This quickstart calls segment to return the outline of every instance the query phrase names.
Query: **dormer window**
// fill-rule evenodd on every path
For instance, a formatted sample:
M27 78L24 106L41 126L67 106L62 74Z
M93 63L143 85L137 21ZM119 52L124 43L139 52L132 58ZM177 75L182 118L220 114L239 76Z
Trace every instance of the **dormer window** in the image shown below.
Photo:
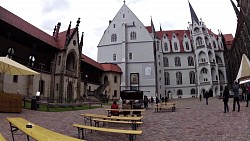
M177 50L178 50L178 47L177 42L174 42L174 49Z
M113 24L113 28L115 28L115 26L117 25Z
M165 51L168 51L168 43L164 43L164 47Z
M125 18L125 14L123 14L123 18Z
M191 49L189 47L189 43L187 42L185 42L186 50L187 50Z

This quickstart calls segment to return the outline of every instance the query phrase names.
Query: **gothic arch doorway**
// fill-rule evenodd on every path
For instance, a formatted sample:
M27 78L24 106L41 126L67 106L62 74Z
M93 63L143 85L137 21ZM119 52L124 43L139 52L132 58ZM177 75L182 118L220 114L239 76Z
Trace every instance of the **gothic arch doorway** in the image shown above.
M67 88L67 101L65 102L69 103L73 101L73 86L72 82L69 82Z

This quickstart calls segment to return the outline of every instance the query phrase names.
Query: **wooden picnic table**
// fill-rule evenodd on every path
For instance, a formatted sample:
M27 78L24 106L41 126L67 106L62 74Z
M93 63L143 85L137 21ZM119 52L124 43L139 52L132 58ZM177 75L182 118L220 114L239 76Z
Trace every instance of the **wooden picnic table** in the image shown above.
M35 124L30 122L25 119L18 117L13 117L11 118L7 118L10 124L12 137L13 141L15 140L14 137L14 133L19 130L25 133L27 136L28 141L29 141L29 137L30 137L38 141L50 141L48 140L55 141L84 141L82 140L68 136L55 132L51 130L47 129ZM30 125L32 125L32 128L28 128L25 126L29 124Z
M141 121L143 117L143 116L136 117L132 117L116 116L111 116L96 114L81 114L81 116L84 116L84 122L86 126L87 121L89 121L91 126L93 126L92 123L94 120L92 119L98 119L113 120L128 121L130 121L132 126L132 129L136 129L137 123L135 122Z
M122 112L127 111L125 112L130 112L130 115L134 116L134 112L143 112L146 110L144 109L104 109L108 112L108 116L111 116L111 111L117 111Z
M2 135L0 132L0 141L6 141L6 140Z

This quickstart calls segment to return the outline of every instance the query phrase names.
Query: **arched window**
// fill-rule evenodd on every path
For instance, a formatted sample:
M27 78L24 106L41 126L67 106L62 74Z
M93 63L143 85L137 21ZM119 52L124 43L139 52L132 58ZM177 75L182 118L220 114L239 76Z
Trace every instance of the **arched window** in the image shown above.
M185 42L186 50L189 50L190 49L189 44L188 42Z
M9 48L8 51L8 53L6 57L10 58L11 60L13 57L14 53L14 49L13 48Z
M194 95L195 93L195 89L191 89L191 95Z
M202 73L207 74L207 69L205 68L204 67L201 71Z
M203 44L202 39L201 37L197 37L196 41L196 45L199 46Z
M33 56L29 56L28 65L28 66L33 67L34 67L35 59L35 57Z
M181 61L179 57L175 57L175 67L181 66Z
M194 30L196 34L197 33L200 31L198 27L197 26Z
M217 48L216 43L217 42L213 41L213 46L215 50Z
M190 84L195 84L195 72L191 71L189 74L190 82Z
M176 75L176 81L177 85L181 85L182 83L182 73L181 72L177 72Z
M194 66L194 60L192 56L189 56L188 59L188 66Z
M163 57L164 68L165 67L169 67L168 57L167 59L167 57Z
M207 46L210 46L211 45L208 38L206 37L205 36L205 41Z
M165 80L163 81L165 81L165 85L170 85L170 76L168 72L164 72L164 76Z
M174 49L177 50L178 50L178 46L177 42L174 42Z
M183 94L182 90L180 88L178 91L177 89L177 94L178 98L181 98Z
M113 54L113 61L116 61L116 54Z
M111 42L116 42L117 40L117 35L116 34L112 34L111 37Z
M135 33L134 31L130 33L130 40L136 40L136 31Z

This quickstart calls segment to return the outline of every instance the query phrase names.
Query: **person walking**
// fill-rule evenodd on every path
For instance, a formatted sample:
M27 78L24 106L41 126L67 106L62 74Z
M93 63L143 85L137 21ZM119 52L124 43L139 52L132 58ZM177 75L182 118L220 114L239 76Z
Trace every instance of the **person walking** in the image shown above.
M207 90L204 95L204 97L206 100L206 105L208 105L209 92Z
M239 98L239 86L237 82L235 80L235 83L233 87L234 96L233 103L233 111L235 111L235 105L237 102L238 108L238 113L240 111L240 107Z
M225 88L223 92L223 96L224 108L224 113L229 112L228 99L229 101L229 90L227 86L225 86Z
M246 104L247 102L246 107L248 107L248 105L250 97L250 85L248 83L246 93Z

